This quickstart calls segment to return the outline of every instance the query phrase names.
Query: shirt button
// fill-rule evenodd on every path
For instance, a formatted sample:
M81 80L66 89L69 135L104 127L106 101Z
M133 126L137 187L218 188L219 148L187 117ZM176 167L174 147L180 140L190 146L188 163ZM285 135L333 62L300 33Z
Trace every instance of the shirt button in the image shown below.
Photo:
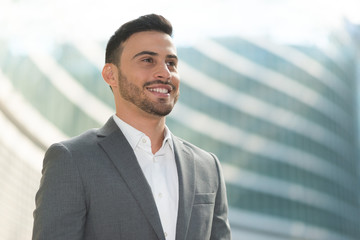
M154 156L153 158L153 162L157 162L157 160Z
M158 196L160 198L164 197L163 196L162 193L159 193Z
M164 234L166 238L168 235L165 231Z
M143 143L146 143L146 139L144 137L142 140Z

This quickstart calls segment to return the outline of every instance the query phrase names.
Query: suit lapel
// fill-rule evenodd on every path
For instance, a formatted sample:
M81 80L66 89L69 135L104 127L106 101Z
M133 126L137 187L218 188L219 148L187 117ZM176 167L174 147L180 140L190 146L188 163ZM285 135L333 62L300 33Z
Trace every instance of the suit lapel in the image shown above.
M176 234L176 240L185 240L189 226L190 219L195 192L195 171L194 160L192 154L184 147L184 143L177 139L176 137L172 136L174 145L175 158L178 172L179 184L179 203L177 223Z
M99 142L100 146L102 147L114 164L126 184L142 210L149 223L154 229L159 239L165 239L160 219L153 196L151 189L144 175L133 151L133 150L123 134L111 117L110 119L103 128L99 129L98 135L104 137Z

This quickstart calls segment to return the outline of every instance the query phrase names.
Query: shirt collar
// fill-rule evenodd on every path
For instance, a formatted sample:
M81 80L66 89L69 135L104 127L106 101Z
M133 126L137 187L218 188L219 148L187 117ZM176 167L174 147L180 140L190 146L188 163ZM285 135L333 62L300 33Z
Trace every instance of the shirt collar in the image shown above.
M123 133L133 150L135 150L135 149L142 138L143 136L147 136L144 133L138 130L122 120L115 114L113 116L114 121ZM162 145L163 148L165 146L164 145L168 143L173 152L173 145L172 136L170 131L168 127L165 125L164 138Z

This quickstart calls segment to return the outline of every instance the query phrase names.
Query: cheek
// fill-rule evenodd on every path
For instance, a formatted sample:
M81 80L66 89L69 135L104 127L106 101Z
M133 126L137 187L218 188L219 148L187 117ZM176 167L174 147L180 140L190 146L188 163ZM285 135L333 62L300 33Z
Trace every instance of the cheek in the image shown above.
M138 72L133 72L127 75L127 78L129 82L141 88L142 88L145 83L146 83L146 79L147 79L145 75L140 71L136 71Z
M175 74L172 79L172 84L174 84L178 89L180 85L180 79L178 74Z

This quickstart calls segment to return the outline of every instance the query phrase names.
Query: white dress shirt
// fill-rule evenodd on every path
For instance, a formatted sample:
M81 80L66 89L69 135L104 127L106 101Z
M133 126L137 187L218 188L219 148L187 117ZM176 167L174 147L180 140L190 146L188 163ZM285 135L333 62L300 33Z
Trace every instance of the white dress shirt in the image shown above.
M140 131L123 121L115 115L112 117L121 130L134 151L140 166L151 188L160 217L166 239L175 240L178 208L178 175L175 160L173 143L169 129L165 126L164 140L161 148L154 155L152 152L150 138Z

